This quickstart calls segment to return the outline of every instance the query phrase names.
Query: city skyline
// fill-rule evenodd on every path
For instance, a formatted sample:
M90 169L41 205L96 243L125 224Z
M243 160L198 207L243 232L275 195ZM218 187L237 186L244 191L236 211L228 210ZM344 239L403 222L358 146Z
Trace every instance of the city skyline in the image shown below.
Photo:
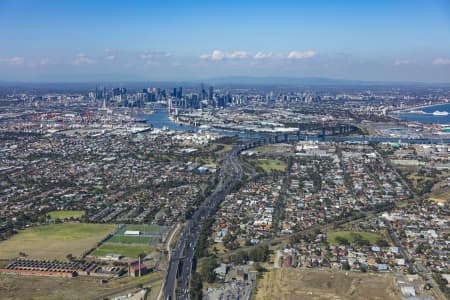
M182 1L151 3L137 1L132 5L107 1L62 3L55 1L0 1L0 40L3 46L0 50L0 81L57 82L175 80L200 80L232 76L271 77L323 77L339 79L379 81L406 81L448 83L450 76L450 38L450 5L445 1L379 1L368 3L357 1L318 1L311 3L300 1L279 1L275 3L250 1L200 1L193 3Z

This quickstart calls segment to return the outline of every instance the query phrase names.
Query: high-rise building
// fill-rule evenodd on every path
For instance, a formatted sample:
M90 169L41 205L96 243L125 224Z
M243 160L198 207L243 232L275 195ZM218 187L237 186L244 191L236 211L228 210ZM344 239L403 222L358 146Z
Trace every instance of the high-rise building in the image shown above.
M211 100L213 100L214 94L214 90L213 86L210 86L209 89L209 95L208 99Z
M200 100L204 100L207 99L207 93L206 91L203 83L201 83L200 98Z

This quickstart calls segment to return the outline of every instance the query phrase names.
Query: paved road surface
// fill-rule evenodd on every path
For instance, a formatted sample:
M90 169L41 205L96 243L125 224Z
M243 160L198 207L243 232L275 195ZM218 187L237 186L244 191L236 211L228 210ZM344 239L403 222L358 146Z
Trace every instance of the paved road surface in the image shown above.
M219 176L219 182L212 192L198 209L194 213L182 231L175 247L172 252L166 276L164 291L165 300L178 299L189 299L190 280L196 244L204 221L208 218L211 213L223 200L226 195L231 192L234 185L239 182L243 174L242 168L239 162L238 155L241 150L241 146L237 146L230 152L224 160Z

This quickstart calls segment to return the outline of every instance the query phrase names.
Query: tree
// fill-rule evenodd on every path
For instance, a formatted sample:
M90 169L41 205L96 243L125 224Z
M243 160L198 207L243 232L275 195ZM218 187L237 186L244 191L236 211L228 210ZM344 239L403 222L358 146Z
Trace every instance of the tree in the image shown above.
M340 245L348 245L350 244L348 240L348 239L345 238L340 236L337 236L335 239L336 242Z
M347 271L351 269L351 268L348 262L343 262L341 265L343 270L346 270Z
M239 264L240 264L248 260L248 254L245 252L241 250L235 254L233 255L232 260L233 261Z
M249 252L248 256L249 260L260 262L266 262L269 256L269 247L266 245L261 245L257 247Z
M379 239L376 241L376 245L380 247L388 247L389 245L389 244L386 240L382 239Z
M211 283L215 281L216 277L214 270L218 265L217 261L215 257L209 257L205 258L202 264L200 275L203 281L208 281L206 282Z
M192 274L191 281L190 298L194 300L200 300L204 297L202 297L202 292L203 286L201 277L199 273L195 272Z

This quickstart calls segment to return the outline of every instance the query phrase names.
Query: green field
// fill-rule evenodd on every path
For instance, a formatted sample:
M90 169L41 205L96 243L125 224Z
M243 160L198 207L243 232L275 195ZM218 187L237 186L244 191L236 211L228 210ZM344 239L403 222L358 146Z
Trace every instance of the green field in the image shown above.
M287 168L287 163L281 160L271 159L250 159L249 162L256 167L260 167L265 171L263 172L269 173L272 171L285 172Z
M119 235L115 235L109 239L108 242L115 243L134 244L148 244L150 243L152 238L147 236L129 236Z
M62 223L64 224L55 224L45 225L28 228L11 237L10 239L0 242L0 259L11 259L17 257L20 251L27 254L29 258L38 259L65 259L68 253L77 257L81 256L84 252L96 246L99 241L106 237L109 233L113 231L116 225L108 224Z
M363 232L340 231L338 231L338 232L334 232L328 233L328 242L333 245L334 245L338 244L336 240L339 237L347 239L350 243L353 243L358 234L362 239L368 240L372 246L379 239L384 239L381 235L373 233Z
M104 256L111 253L115 254L119 254L129 258L137 258L139 254L144 253L148 254L151 250L150 246L140 245L132 245L116 244L107 242L103 244L90 255L97 256Z
M123 233L127 230L135 231L139 231L149 233L158 233L160 229L161 228L157 225L127 225L119 231L119 233Z
M59 211L52 211L47 214L52 219L59 219L64 220L62 219L77 218L81 218L85 213L84 211L74 210L63 210Z

